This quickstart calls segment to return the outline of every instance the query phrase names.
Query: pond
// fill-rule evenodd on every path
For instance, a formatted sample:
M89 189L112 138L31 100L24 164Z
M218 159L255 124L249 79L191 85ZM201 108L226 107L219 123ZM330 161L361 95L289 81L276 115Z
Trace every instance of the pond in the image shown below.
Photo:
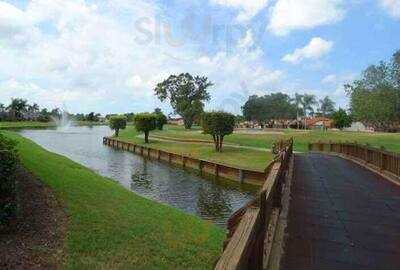
M110 129L105 126L95 126L93 127L70 127L65 130L44 129L38 130L21 130L21 135L32 140L51 152L63 155L95 171L101 175L114 179L126 188L142 196L180 209L188 213L196 215L204 219L209 220L220 226L225 226L226 222L230 215L253 198L257 188L227 180L217 179L212 178L208 179L199 176L194 172L190 172L178 167L173 167L161 162L149 160L142 157L125 151L113 149L102 144L102 137L111 135Z

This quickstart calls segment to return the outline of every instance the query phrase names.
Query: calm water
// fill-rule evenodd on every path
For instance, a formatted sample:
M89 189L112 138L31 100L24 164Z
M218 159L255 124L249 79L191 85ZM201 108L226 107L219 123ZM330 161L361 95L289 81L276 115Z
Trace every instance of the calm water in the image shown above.
M109 128L104 126L94 127L71 127L64 131L52 130L24 130L20 133L48 150L65 156L81 164L94 170L101 175L117 180L123 186L143 196L159 202L165 203L189 213L194 214L211 221L221 226L225 226L226 221L231 214L242 206L252 198L255 192L255 188L229 181L202 178L191 172L178 168L171 167L161 162L148 160L134 154L104 146L102 142L102 137L111 134Z

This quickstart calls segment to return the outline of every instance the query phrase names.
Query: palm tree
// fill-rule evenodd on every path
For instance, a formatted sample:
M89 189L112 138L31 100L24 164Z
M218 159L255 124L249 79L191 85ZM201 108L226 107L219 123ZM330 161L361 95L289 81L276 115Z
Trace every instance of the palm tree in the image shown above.
M11 103L7 108L9 111L11 118L13 118L13 120L23 120L24 116L24 115L27 111L27 100L23 99L15 98L17 99L12 99Z
M314 110L313 106L317 105L318 104L316 98L316 96L312 94L304 94L302 100L302 106L304 111L304 115L306 116L308 115L307 112L312 115L314 114ZM306 126L307 124L305 120L305 122L305 129L307 128Z
M335 109L335 102L332 101L329 97L330 96L327 96L323 99L319 100L320 105L319 112L323 115L321 116L325 117L334 113Z
M296 108L297 122L297 129L299 129L299 114L300 106L302 105L303 101L303 95L296 93L295 92L295 96L294 100Z

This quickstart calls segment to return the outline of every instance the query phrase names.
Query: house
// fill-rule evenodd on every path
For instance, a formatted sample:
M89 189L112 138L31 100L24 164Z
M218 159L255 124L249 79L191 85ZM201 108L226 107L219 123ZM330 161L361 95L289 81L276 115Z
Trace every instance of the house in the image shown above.
M307 118L305 119L306 127L309 129L314 129L323 130L333 128L333 120L329 118L323 117L315 117L313 118Z
M184 119L182 117L178 116L170 116L168 119L168 124L173 125L183 126L184 124Z
M353 122L351 126L347 128L343 129L346 131L359 132L374 132L374 128L366 125L361 122Z

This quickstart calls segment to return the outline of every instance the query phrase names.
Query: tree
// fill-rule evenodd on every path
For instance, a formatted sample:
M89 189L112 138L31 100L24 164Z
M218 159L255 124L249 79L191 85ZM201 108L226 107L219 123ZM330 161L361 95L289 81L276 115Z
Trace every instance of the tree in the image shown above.
M115 136L118 137L120 129L125 129L127 124L127 120L126 116L122 115L118 115L116 116L112 116L109 120L110 128L115 131Z
M24 120L24 115L27 111L27 100L18 98L13 98L10 105L7 108L10 114L11 121L12 120L16 120L20 121Z
M177 76L172 75L166 80L158 84L155 89L155 93L161 101L170 100L171 105L175 112L183 117L185 126L186 129L190 129L196 116L200 116L204 108L204 102L210 100L210 95L206 90L214 84L210 83L207 77L200 77L198 76L194 77L188 73L183 73Z
M342 129L346 127L350 127L352 123L352 119L350 115L348 115L346 111L340 108L339 109L339 110L332 114L334 115L332 115L334 126L337 128Z
M145 143L149 143L148 136L149 138L149 132L156 129L156 125L157 117L155 114L149 113L141 113L135 115L134 120L136 130L140 132L144 132L145 136Z
M357 80L352 83L345 86L346 91L350 98L350 105L352 113L357 121L362 121L374 126L376 129L385 130L389 130L400 122L400 50L394 54L391 62L381 62L377 65L370 65L362 74L361 79Z
M156 124L158 130L163 130L163 127L166 123L167 125L167 118L162 112L160 108L156 108L154 112L154 113L157 117Z
M331 116L335 111L335 103L328 97L330 96L327 96L323 99L319 100L320 108L319 106L318 112L324 117Z
M234 130L235 124L235 116L232 114L220 111L216 112L207 112L203 114L202 118L202 122L203 132L206 134L210 134L213 138L215 146L216 151L221 152L224 138L224 136L232 134Z
M296 108L289 96L283 93L273 93L269 95L265 95L261 97L256 96L250 96L249 99L242 108L243 114L246 119L250 121L256 121L263 127L265 123L272 120L293 119L296 115Z

